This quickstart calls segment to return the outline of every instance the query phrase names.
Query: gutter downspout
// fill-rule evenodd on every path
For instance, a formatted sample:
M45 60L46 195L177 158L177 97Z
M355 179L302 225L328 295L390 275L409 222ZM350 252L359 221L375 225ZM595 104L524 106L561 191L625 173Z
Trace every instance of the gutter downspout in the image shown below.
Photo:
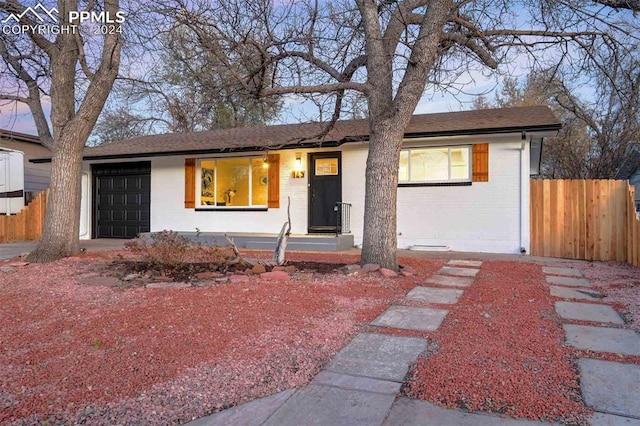
M525 210L525 200L524 198L526 190L527 178L525 174L526 169L525 164L525 151L527 144L526 137L526 133L522 132L522 137L521 146L519 151L520 159L520 175L519 208L520 212L519 219L519 236L520 254L527 254L528 250L528 243L526 247L523 240L523 238L526 230L524 229L525 223L525 214L529 214Z

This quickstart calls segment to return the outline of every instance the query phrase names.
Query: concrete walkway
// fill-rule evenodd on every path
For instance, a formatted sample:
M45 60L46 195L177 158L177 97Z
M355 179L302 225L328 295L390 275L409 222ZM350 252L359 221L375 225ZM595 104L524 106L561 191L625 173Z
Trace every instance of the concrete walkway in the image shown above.
M565 322L564 328L567 345L582 350L609 354L640 356L640 337L632 330L619 327L625 323L612 307L605 304L602 295L592 290L590 282L584 278L579 270L570 268L543 268L548 283L555 284L549 287L552 295L566 300L556 302L556 312ZM640 365L623 363L587 358L578 359L581 382L581 390L586 404L592 407L596 412L591 421L591 425L640 425ZM589 325L572 324L571 321L588 321L599 324L595 326Z
M116 250L123 249L125 243L129 240L117 239L96 239L92 240L80 240L80 247L89 251L97 251ZM29 252L34 249L38 241L29 241L27 242L5 243L0 243L0 260L4 260L13 258Z
M361 333L336 355L311 383L298 390L289 390L214 414L194 421L190 425L200 426L225 425L350 425L477 425L481 426L540 425L545 423L501 418L490 414L476 414L461 410L444 409L427 402L399 396L400 388L410 366L427 347L426 339L396 336L378 333ZM427 280L424 286L415 287L406 297L406 301L419 301L430 304L455 304L464 292L464 288L472 284L482 262L469 262L453 260L435 274L437 280ZM411 330L437 330L449 311L440 308L399 306L390 307L373 321L371 325ZM430 287L432 283L443 287Z

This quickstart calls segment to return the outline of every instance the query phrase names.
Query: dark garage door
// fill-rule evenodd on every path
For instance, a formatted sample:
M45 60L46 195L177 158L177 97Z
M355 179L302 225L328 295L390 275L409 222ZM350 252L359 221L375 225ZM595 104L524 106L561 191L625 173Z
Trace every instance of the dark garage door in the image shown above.
M138 162L134 163L107 164L93 165L92 170L94 178L94 238L134 238L140 233L150 231L150 174L151 166L150 162Z

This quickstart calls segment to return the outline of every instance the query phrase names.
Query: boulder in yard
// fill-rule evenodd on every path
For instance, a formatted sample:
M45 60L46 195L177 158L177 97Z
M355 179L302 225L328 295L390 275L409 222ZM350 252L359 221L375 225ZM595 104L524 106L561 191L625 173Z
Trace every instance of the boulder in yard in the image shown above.
M286 281L290 280L290 276L287 272L281 271L273 271L269 272L266 272L260 275L263 280L274 281Z
M385 268L381 268L380 267L379 272L384 278L393 278L398 277L398 273L390 269Z

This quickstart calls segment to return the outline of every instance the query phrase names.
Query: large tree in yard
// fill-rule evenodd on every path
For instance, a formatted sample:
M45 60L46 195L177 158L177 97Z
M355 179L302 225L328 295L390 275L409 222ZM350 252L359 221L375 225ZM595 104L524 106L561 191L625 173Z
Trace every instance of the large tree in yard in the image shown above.
M52 261L79 252L79 236L81 185L81 166L83 149L110 92L119 68L121 49L121 24L109 25L105 31L96 31L94 26L70 22L70 11L104 12L114 20L119 9L119 0L89 1L81 4L76 0L58 0L56 4L44 4L52 19L43 25L57 25L69 29L55 33L30 29L23 32L7 31L0 32L0 74L2 81L0 88L0 101L24 103L30 108L41 142L52 151L51 181L43 233L37 247L30 253L28 260L34 262ZM28 6L11 0L0 3L0 11L5 16L14 15L19 21L0 25L38 25L41 17L46 16L41 9L37 16L24 8ZM51 7L57 8L57 16L51 11ZM74 31L71 25L79 25ZM47 119L49 105L51 113Z
M566 65L579 77L581 70L595 65L598 51L606 49L625 56L638 42L637 22L632 12L640 9L637 1L608 1L592 2L572 0L558 1L534 0L524 1L466 0L363 0L328 2L250 0L205 1L157 0L176 24L187 28L196 35L201 47L225 63L246 90L259 97L287 94L326 94L334 99L334 115L327 125L328 130L339 117L343 98L350 91L362 92L367 98L370 133L367 164L362 261L397 269L396 207L399 158L404 131L419 101L427 88L454 88L458 77L467 70L507 70L511 61L524 57L535 67ZM232 60L248 51L254 52L261 60L248 63L239 63Z

